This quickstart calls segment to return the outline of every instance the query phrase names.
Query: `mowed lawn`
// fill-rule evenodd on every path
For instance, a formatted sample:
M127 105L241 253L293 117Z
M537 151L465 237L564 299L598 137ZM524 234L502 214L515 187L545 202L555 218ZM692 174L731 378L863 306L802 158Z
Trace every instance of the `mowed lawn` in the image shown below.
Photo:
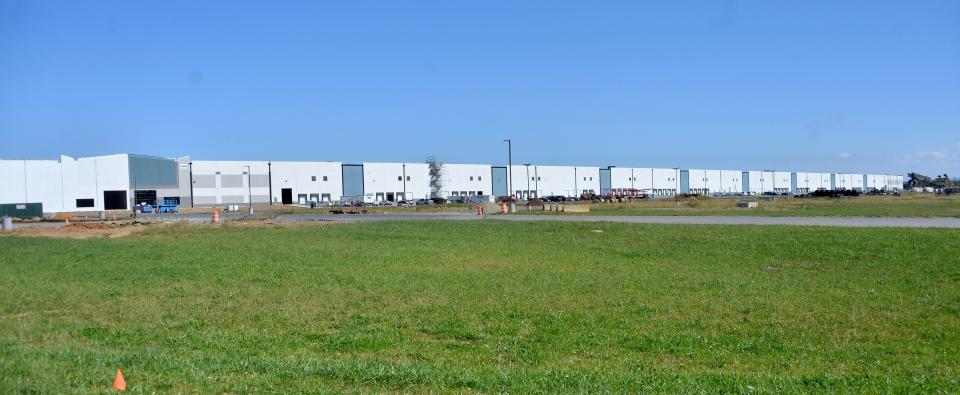
M572 215L612 215L667 216L704 215L719 216L799 216L803 217L822 216L877 217L960 217L960 195L941 195L910 193L903 196L867 196L840 198L804 198L778 197L774 199L762 199L756 196L737 198L732 197L722 198L702 197L678 202L670 198L642 200L631 203L612 203L590 204L590 213L564 213L520 210L519 214ZM759 207L752 209L737 208L737 202L742 200L759 202Z
M959 392L960 380L960 231L940 229L855 229L800 227L641 225L597 223L518 223L499 221L410 221L284 228L226 226L219 228L169 226L127 238L82 240L0 237L0 393L37 392L54 393L107 391L117 368L123 368L131 392L513 392Z

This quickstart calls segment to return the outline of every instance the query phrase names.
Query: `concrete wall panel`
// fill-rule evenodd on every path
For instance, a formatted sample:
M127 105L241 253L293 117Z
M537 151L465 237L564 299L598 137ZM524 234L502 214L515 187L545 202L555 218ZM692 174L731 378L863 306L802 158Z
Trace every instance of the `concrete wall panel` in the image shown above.
M193 187L195 190L199 188L217 188L217 179L216 175L210 174L194 174L193 179Z
M232 174L221 174L220 177L220 188L242 188L245 186L245 182L246 176L239 174L234 175Z

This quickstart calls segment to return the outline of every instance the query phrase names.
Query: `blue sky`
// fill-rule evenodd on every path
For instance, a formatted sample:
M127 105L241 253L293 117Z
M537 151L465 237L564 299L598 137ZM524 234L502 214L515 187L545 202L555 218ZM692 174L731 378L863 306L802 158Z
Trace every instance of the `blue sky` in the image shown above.
M515 163L754 169L960 173L960 1L811 1L807 2L671 1L666 2L500 1L468 2L444 1L253 2L233 1L0 1L0 158L53 158L61 153L76 156L125 152L210 159L385 161L419 162L433 154L448 162L505 163L503 138L513 138Z

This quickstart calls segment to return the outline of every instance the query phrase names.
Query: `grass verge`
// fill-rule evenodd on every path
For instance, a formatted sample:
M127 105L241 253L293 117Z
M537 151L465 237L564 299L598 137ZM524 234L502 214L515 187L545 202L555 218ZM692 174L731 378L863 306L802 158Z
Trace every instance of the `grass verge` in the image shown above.
M870 229L728 226L636 225L600 223L509 223L498 221L415 221L290 228L194 227L147 232L122 239L65 240L0 237L0 278L0 392L97 392L108 388L117 367L122 367L134 392L452 391L509 392L958 392L960 384L960 231L939 229Z

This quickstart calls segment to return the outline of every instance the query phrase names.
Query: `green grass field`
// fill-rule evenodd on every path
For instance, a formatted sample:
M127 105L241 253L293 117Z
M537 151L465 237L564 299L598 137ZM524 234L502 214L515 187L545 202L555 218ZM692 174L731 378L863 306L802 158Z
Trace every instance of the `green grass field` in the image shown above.
M757 197L731 198L703 198L687 201L677 202L672 199L663 199L643 200L632 203L614 204L590 204L590 215L627 215L650 216L708 215L731 216L845 216L868 217L960 217L960 195L942 196L928 194L907 194L903 196L864 196L852 198L777 198L773 200L761 199ZM737 208L736 203L740 200L759 201L759 207L755 209ZM520 210L519 214L565 215L579 215L575 213L564 213Z
M0 393L106 392L118 367L123 367L131 392L509 392L903 392L960 393L960 231L940 229L882 229L795 227L633 225L601 223L510 223L499 221L415 221L285 228L225 226L188 228L175 225L153 228L129 238L76 240L0 236Z

